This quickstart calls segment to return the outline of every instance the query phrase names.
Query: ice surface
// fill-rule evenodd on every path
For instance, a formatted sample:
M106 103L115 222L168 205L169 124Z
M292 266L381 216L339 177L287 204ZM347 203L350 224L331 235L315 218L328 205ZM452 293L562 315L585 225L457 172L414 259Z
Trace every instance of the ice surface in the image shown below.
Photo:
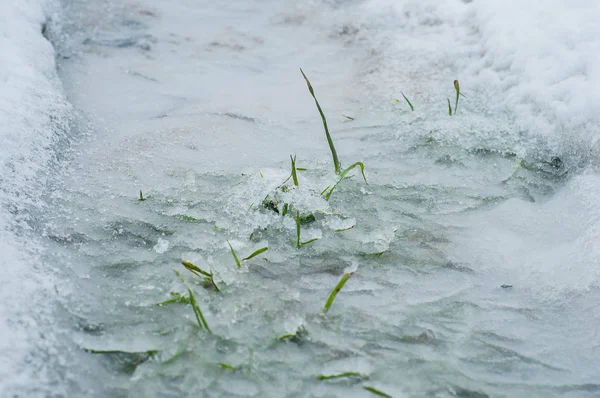
M300 4L272 0L239 2L63 0L63 17L54 16L46 32L56 46L60 76L69 100L80 113L73 126L86 133L64 159L68 110L55 75L52 48L40 33L47 5L31 1L1 4L0 46L9 56L0 69L7 94L0 99L1 177L0 243L1 247L0 334L0 359L0 393L79 396L366 396L363 380L318 381L316 375L347 370L369 374L369 383L395 396L496 396L585 397L597 395L600 364L598 333L600 194L597 166L598 102L598 4L592 1L515 2L432 0L309 1ZM319 193L336 181L318 113L297 68L307 72L326 115L343 165L365 161L368 185L357 175L341 182L328 202ZM214 334L200 330L190 305L156 303L186 298L190 287ZM304 214L314 213L301 227L302 241L319 236L319 241L297 248L294 213L282 216L285 203ZM344 272L354 272L326 316L321 314L324 303ZM448 117L446 98L454 99L453 79L459 79L464 93L457 116ZM215 286L181 268L182 258L213 274ZM299 187L280 185L290 174L289 154L298 156ZM269 250L237 267L226 241L230 242L241 259L265 245ZM413 113L402 100L402 92L416 105ZM182 285L172 270L178 268L187 283ZM93 354L82 348L109 351Z

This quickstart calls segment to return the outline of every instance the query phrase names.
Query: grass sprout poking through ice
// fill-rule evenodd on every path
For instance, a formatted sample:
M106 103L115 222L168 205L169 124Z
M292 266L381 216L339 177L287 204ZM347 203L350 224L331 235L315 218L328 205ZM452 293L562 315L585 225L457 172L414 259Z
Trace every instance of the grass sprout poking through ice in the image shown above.
M188 270L194 274L202 278L213 286L217 292L221 292L214 280L214 275L212 272L210 273L201 269L193 264L187 261L182 261L182 265Z
M370 392L375 395L388 398L393 398L392 396L374 387L370 386L363 386L363 390L364 389Z
M414 107L408 98L401 92L401 94L405 101L409 106L412 112L413 111L414 113ZM396 102L402 102L398 99L395 99Z
M329 310L335 299L337 295L346 283L348 280L353 274L353 272L350 272L343 275L338 283L331 292L325 305L323 309L323 313L327 313Z
M230 242L228 240L227 242L228 244L232 255L239 269L240 268L242 267L242 261L246 261L251 259L262 253L267 251L269 247L264 247L257 250L252 253L248 256L244 258L240 261L240 260L232 246Z
M321 381L334 379L351 377L365 379L369 379L369 376L361 374L362 373L350 371L348 372L344 372L336 374L326 375L322 375L316 376L317 380L321 380Z
M325 199L329 200L334 190L337 186L346 176L350 171L356 167L360 167L363 178L366 184L367 180L364 171L364 164L361 162L356 162L344 170L341 173L339 178L333 186L329 186L322 191L320 195L324 195Z
M171 304L191 304L191 302L190 298L186 296L176 292L171 292L170 294L172 298L168 300L160 302L154 305L160 306L163 306Z
M209 333L213 333L212 332L207 323L196 300L192 290L185 282L183 278L180 273L176 269L174 271L181 281L186 287L188 291L190 301L200 329L206 329Z
M297 175L296 162L296 158L295 154L292 158L292 155L290 155L291 165L291 175L295 186L299 186Z
M238 268L240 268L242 267L241 262L235 252L230 242L228 240L227 242L230 248L231 253L235 261Z
M142 190L140 190L139 195L139 201L145 201L146 199L144 198Z
M318 238L314 238L304 242L301 241L301 220L299 211L297 211L295 221L296 221L296 225L297 239L296 244L297 248L299 248L303 246L311 243L317 240L318 240Z
M454 85L456 93L455 105L454 110L454 114L456 115L458 104L460 93L460 86L458 80L454 80Z
M309 80L301 68L300 70L307 84L310 93L315 101L318 110L322 119L323 124L326 136L332 155L335 170L336 174L340 174L341 170L341 164L338 157L335 147L328 128L326 119L324 114L316 97L312 86Z
M268 250L268 247L264 247L257 250L248 256L242 259L242 261L246 261L249 260L254 257Z
M278 339L282 341L291 341L296 343L300 343L305 339L306 339L309 333L303 325L299 325L295 333L291 333L280 336Z
M454 110L452 109L450 100L451 99L447 98L449 114L450 116L455 115L456 115L457 111L459 98L461 96L466 97L460 91L460 86L458 80L454 80L454 86L456 94L455 101L455 105Z

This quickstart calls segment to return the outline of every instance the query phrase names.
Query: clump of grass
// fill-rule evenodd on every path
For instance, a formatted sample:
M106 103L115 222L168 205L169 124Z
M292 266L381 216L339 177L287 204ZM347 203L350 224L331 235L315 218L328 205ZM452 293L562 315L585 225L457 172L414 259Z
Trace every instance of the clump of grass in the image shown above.
M139 195L139 201L145 201L146 199L144 198L142 190L140 190Z
M350 272L343 275L338 283L331 292L325 305L323 309L323 313L327 313L329 310L335 299L337 295L346 283L348 280L353 274L353 272Z
M405 101L409 106L412 112L413 111L414 113L414 107L408 98L401 92L401 94ZM396 99L395 100L397 103L401 102L400 100Z
M295 221L296 219L296 227L297 237L296 244L297 248L299 248L305 245L307 245L317 240L318 240L318 238L314 238L304 242L301 241L301 219L299 211L297 211Z
M190 262L184 260L181 262L187 270L200 277L206 282L212 286L213 286L216 291L221 292L214 280L214 275L211 271L210 273L201 269Z
M180 273L176 270L174 270L175 273L186 287L188 291L191 306L192 306L198 324L201 329L206 329L210 333L212 333L211 329L206 321L193 293L192 289L186 284L183 278Z
M232 246L230 242L228 240L227 242L230 248L231 253L239 269L240 268L242 267L242 261L246 261L251 259L262 253L267 251L269 247L264 247L259 249L252 253L248 256L244 258L242 258L241 262L240 260Z
M300 70L307 84L308 89L314 100L322 120L326 136L332 155L335 171L336 174L340 174L341 170L341 164L338 157L334 144L327 126L327 122L325 116L315 95L314 90L309 80L301 68Z
M370 392L375 395L388 398L393 398L392 396L372 386L363 386L363 390L364 389Z
M364 171L364 164L361 162L356 162L344 170L343 170L335 184L333 186L329 186L322 191L320 195L324 195L325 200L329 200L334 190L337 186L346 176L350 171L357 167L360 167L363 178L366 184L367 180Z
M291 341L296 343L300 343L304 340L305 340L309 333L303 325L299 325L295 333L286 334L279 337L279 340L286 341Z
M365 379L363 380L369 379L369 376L367 375L362 374L358 372L348 371L349 372L344 372L336 374L328 375L318 375L316 378L321 381L334 379L343 378L356 378Z

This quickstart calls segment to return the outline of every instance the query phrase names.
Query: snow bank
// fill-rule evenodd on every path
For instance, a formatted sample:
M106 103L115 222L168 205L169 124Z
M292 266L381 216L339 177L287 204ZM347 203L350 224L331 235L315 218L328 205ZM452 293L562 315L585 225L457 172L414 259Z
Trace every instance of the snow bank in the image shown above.
M429 90L439 101L437 89L439 85L448 88L454 78L458 78L465 92L476 93L478 104L466 100L465 105L477 106L497 114L509 115L516 123L518 129L543 136L549 141L560 140L562 146L573 147L573 140L586 147L592 145L600 152L600 39L600 2L593 0L508 1L486 0L465 1L453 0L370 0L364 7L373 14L384 14L394 45L384 51L395 55L386 58L384 68L389 68L390 80L397 80L393 84L406 88L421 75L420 87L430 84ZM442 99L453 94L450 89L439 93ZM410 87L418 94L419 87Z
M463 64L471 74L469 84L478 84L480 89L493 88L499 95L499 103L506 109L514 113L522 124L538 131L566 132L563 139L581 139L587 144L597 145L600 122L600 21L600 2L593 0L506 1L486 0L476 0L465 7L464 21L476 29L480 38L478 59L472 58Z
M561 155L592 166L582 171L546 203L529 203L515 199L508 201L489 213L475 214L466 224L470 231L456 242L455 260L486 271L496 270L509 276L511 281L551 298L600 285L600 245L598 240L600 228L600 182L596 165L600 156L600 3L596 0L505 1L489 0L461 1L457 0L370 0L365 7L387 25L387 36L382 41L393 46L382 46L381 67L373 79L386 81L395 91L406 90L421 102L421 107L431 110L429 117L443 113L444 97L452 95L451 80L458 78L467 97L458 119L440 121L448 135L457 127L461 135L469 129L470 115L476 115L494 134L488 137L478 125L472 128L485 145L493 145L493 140L529 140L523 152L536 151L535 142L541 142ZM462 135L461 144L468 138Z
M27 229L36 222L31 215L31 210L38 206L42 188L44 171L53 155L52 147L65 134L68 106L61 93L60 84L56 75L53 48L41 33L42 25L46 18L44 11L45 0L8 0L0 2L0 105L0 328L0 396L9 396L26 391L28 396L42 393L45 376L44 365L36 362L35 353L48 336L44 336L40 326L45 313L43 302L47 300L47 283L37 276L35 252L38 248L35 240L28 237Z

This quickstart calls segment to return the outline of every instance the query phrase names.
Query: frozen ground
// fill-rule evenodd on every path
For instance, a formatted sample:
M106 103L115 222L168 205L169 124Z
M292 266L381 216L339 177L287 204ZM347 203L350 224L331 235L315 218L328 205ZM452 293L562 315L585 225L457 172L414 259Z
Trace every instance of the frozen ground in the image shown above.
M373 386L395 397L480 397L489 396L590 397L600 395L599 290L599 176L597 171L599 110L598 5L592 1L517 2L461 1L236 1L232 2L69 0L54 4L32 1L1 4L0 46L8 56L0 65L3 95L0 101L0 196L0 263L5 271L0 274L0 396L176 397L185 396L227 397L241 396L370 397L364 386ZM319 116L298 69L308 74L325 112L343 165L365 161L368 186L358 176L342 182L327 202L318 193L335 179ZM289 154L297 154L300 186L278 197L317 219L302 228L302 240L318 237L318 241L296 249L294 220L260 208L261 200L289 175ZM190 305L154 305L186 290L171 269L178 268L194 291L214 335L199 329ZM221 292L210 290L179 264L183 258L215 273ZM343 273L355 271L326 316L320 313L327 297ZM270 250L236 268L227 240L241 256L267 245ZM448 116L446 97L454 101L453 79L459 79L463 93L456 116ZM315 376L355 371L366 376L321 382ZM280 341L301 326L309 333ZM413 113L402 100L401 91L416 105ZM137 201L141 189L147 200Z

